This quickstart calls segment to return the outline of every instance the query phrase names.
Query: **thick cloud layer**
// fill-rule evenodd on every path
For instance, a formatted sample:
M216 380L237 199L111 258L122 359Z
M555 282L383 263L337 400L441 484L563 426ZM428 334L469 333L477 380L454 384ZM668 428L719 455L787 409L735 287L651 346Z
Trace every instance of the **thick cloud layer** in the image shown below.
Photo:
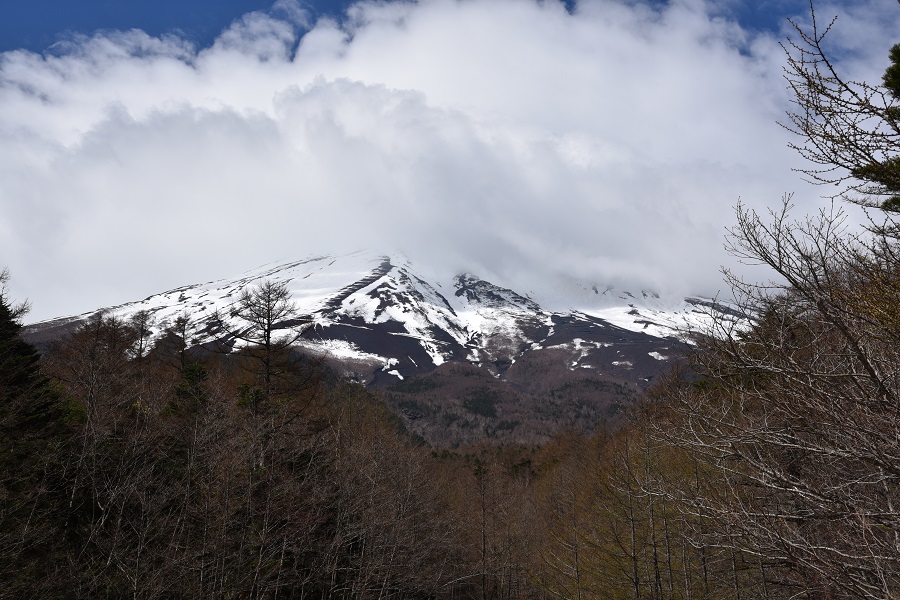
M470 270L513 283L565 273L602 283L710 293L720 287L718 267L728 262L721 241L738 198L757 208L776 204L783 193L793 191L801 212L816 206L821 190L809 188L791 170L800 160L785 147L789 136L777 124L788 107L778 38L744 31L710 0L678 0L656 7L625 0L585 0L570 13L554 0L439 0L355 4L342 26L328 19L310 23L299 5L281 0L269 12L244 15L209 48L196 49L179 37L152 38L137 30L74 39L41 56L23 51L0 54L0 257L13 273L13 294L33 300L35 320L135 299L176 286L231 275L270 261L364 248L404 251L414 262L440 272ZM849 11L820 5L819 14L843 13L834 37L853 72L878 78L900 16L891 0L865 0Z

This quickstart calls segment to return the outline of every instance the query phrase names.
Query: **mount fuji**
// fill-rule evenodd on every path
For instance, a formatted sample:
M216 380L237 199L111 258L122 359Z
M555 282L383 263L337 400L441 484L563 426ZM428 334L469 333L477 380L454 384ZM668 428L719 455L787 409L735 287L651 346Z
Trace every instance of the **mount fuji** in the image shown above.
M214 343L231 347L241 344L224 332L235 327L213 327L214 317L227 320L242 291L266 281L286 286L302 320L311 324L298 344L304 351L321 356L342 373L382 392L411 429L434 441L441 431L460 430L443 442L462 443L490 434L520 441L541 439L555 428L574 425L589 427L611 419L689 347L690 335L718 314L730 309L708 298L691 297L670 301L646 291L635 293L571 281L553 286L553 297L521 293L465 272L444 281L426 277L406 258L360 252L337 256L319 256L267 265L232 278L176 288L141 300L78 315L30 324L25 335L39 345L60 337L99 312L127 319L144 310L151 316L156 336L181 315L191 315L193 345ZM535 416L536 405L565 404L542 419Z

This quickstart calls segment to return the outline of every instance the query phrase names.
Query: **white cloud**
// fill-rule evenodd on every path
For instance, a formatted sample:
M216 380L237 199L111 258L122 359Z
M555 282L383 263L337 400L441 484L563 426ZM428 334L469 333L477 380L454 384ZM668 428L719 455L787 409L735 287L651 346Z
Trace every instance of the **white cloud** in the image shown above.
M714 292L723 261L722 236L738 197L753 206L773 205L785 191L797 190L800 209L812 207L820 190L807 188L790 170L800 160L786 149L787 135L776 123L787 108L778 39L745 31L719 13L715 2L676 0L661 8L619 0L582 1L571 15L553 0L424 0L418 3L364 2L353 6L344 25L325 19L312 23L295 2L280 0L270 13L250 13L235 21L210 48L197 49L179 37L154 38L135 30L75 39L44 56L21 51L0 56L0 255L13 273L13 292L31 298L39 319L134 299L174 286L233 274L269 261L363 248L400 250L437 270L470 269L513 282L559 272L623 285ZM885 53L900 19L884 8L889 0L869 0L839 22L851 32L873 31L848 59L854 68L884 69L870 62Z

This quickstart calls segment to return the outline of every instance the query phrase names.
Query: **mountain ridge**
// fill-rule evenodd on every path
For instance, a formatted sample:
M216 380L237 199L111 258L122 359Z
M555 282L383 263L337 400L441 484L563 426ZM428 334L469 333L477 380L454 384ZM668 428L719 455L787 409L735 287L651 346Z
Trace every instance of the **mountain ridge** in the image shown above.
M190 314L197 324L208 321L214 314L228 316L242 289L266 280L287 285L301 317L313 323L306 347L321 346L321 351L339 356L354 355L361 359L379 355L385 364L401 357L369 351L371 344L349 339L360 336L331 335L341 329L357 328L371 330L377 326L391 334L417 340L434 367L461 356L473 364L513 358L552 340L556 326L577 322L589 327L611 327L657 339L684 342L712 314L730 310L711 299L690 296L674 307L661 305L658 294L642 291L641 296L607 287L601 295L596 284L590 286L603 300L596 305L559 310L543 307L528 295L488 281L468 272L457 275L449 282L432 282L417 274L409 261L401 257L363 252L344 255L315 255L302 260L271 263L234 277L178 287L143 299L76 315L51 319L28 325L25 333L40 342L100 312L126 318L144 310L154 319L154 335L181 314ZM197 330L194 337L197 344L211 342L214 335ZM617 303L608 301L613 294L621 301Z
M319 255L300 260L271 263L232 278L185 286L101 310L28 325L26 336L38 344L58 338L99 312L127 319L144 310L153 321L152 335L158 336L181 315L189 315L194 325L190 332L192 346L240 347L241 342L226 333L237 329L235 323L213 323L217 319L229 320L242 291L266 281L286 286L301 321L311 324L297 344L306 352L323 357L330 366L351 379L382 391L408 427L432 441L450 432L456 432L440 442L454 444L475 440L485 432L515 440L537 440L563 426L594 427L613 418L689 347L690 333L719 309L714 300L693 297L670 303L651 292L634 293L580 283L598 302L564 310L545 307L531 296L465 272L443 281L422 276L407 258L359 251L348 255ZM533 426L511 426L536 419L540 422Z

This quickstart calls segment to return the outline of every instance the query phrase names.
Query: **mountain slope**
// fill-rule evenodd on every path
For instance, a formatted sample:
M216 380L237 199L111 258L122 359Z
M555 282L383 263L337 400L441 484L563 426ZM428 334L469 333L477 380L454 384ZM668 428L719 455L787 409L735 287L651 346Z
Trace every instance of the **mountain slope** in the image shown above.
M240 344L223 332L239 325L231 322L225 328L209 326L215 316L226 321L236 319L231 315L242 290L266 280L286 285L301 317L312 324L300 342L307 351L325 356L330 363L361 382L382 388L413 429L432 439L438 427L476 430L472 439L505 423L498 432L522 439L513 422L523 423L548 406L546 398L598 405L577 418L578 409L556 411L557 426L576 424L585 428L611 417L686 348L685 329L702 321L718 305L700 298L667 303L648 292L637 294L584 285L580 306L551 310L525 295L465 272L447 281L428 280L405 259L362 252L341 256L316 256L302 260L267 265L234 278L178 288L103 311L127 319L144 310L152 317L156 335L180 316L189 315L194 323L191 344ZM37 343L53 339L90 317L90 313L29 325L28 337ZM549 421L534 430L547 431ZM433 419L422 421L424 415L433 413ZM453 444L468 439L454 436Z

